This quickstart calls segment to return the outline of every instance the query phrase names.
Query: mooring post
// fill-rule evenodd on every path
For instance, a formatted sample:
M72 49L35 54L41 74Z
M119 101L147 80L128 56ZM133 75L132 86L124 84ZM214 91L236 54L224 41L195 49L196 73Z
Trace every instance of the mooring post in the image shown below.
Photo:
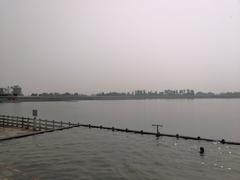
M157 131L156 136L159 137L160 136L159 127L163 127L163 125L155 124L151 125L154 126L158 127L157 128Z

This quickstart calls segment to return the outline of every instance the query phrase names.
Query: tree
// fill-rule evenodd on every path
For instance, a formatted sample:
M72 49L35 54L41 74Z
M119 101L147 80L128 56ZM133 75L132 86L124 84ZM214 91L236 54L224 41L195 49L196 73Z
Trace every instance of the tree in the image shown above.
M22 89L19 85L15 85L11 87L12 91L12 95L17 96L23 95L22 94Z

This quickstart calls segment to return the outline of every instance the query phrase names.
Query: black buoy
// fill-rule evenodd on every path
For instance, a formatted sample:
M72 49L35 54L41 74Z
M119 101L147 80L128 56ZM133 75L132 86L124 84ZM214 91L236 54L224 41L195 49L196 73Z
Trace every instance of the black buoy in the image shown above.
M112 131L116 130L114 129L116 128L112 127Z
M223 138L220 142L223 144L225 144L225 140Z
M200 151L199 152L200 154L204 154L204 147L200 147Z
M176 138L179 139L179 134L176 134Z
M199 136L196 138L199 140L202 138Z
M142 133L140 134L143 134L143 130L139 131Z

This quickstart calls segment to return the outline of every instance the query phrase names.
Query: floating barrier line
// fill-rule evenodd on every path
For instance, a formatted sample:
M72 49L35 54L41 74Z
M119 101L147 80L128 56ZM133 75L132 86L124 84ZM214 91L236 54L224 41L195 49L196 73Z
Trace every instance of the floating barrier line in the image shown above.
M82 127L99 129L115 131L122 132L139 134L144 135L151 135L155 136L160 137L160 136L171 137L179 139L179 138L187 140L192 140L212 142L218 142L223 144L236 145L240 145L240 142L236 142L226 141L224 139L220 140L204 138L199 137L184 136L177 134L171 134L159 133L149 132L141 130L133 130L126 128L126 129L111 127L102 126L102 125L98 126L89 124L82 124L78 123L66 122L51 120L53 121L32 118L26 117L12 116L0 115L0 127L16 128L27 129L32 129L34 132L21 135L14 136L3 138L0 139L0 141L2 141L20 138L46 133L68 129L78 127Z

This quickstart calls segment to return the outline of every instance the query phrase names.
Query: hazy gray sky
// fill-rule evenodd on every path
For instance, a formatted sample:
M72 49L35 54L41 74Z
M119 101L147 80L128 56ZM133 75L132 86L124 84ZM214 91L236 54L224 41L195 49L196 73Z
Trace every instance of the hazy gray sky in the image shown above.
M234 0L0 0L0 87L17 84L22 86L25 94L33 92L54 91L63 92L68 91L73 92L92 93L102 91L130 91L136 89L156 90L189 88L206 91L240 91L240 0Z

